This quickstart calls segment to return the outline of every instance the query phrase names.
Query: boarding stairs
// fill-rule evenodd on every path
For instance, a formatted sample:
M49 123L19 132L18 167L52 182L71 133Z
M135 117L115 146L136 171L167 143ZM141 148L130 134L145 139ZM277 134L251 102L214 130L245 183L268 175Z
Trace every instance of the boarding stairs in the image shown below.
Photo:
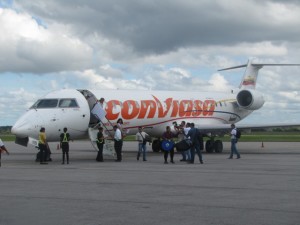
M113 148L114 140L113 142L114 137L114 133L112 129L113 125L109 119L107 119L106 114L102 107L96 104L91 111L92 115L97 118L97 123L93 124L90 125L88 131L89 137L92 144L92 145L96 151L98 151L97 142L98 127L103 127L103 134L105 139L105 143L103 147L103 155L110 156L114 157L115 155L114 146Z

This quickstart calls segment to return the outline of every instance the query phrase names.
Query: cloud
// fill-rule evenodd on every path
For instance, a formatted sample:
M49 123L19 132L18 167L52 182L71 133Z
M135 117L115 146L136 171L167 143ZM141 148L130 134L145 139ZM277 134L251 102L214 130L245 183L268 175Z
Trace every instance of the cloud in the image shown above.
M90 46L84 43L77 38L68 33L66 27L59 25L54 25L49 28L46 28L40 25L27 13L18 13L10 9L0 9L0 30L1 34L0 41L0 50L2 53L0 57L0 72L35 73L46 73L65 70L71 70L85 68L91 65L92 57L92 50Z
M155 0L150 2L137 0L91 1L82 2L78 0L70 1L55 0L47 2L40 0L34 1L22 0L17 2L21 9L25 9L38 16L42 17L50 23L56 21L70 25L74 32L83 39L90 35L98 34L116 42L121 43L125 46L129 46L136 52L143 55L151 53L160 54L177 50L182 47L187 48L195 46L220 45L235 45L242 42L247 43L252 43L265 41L276 42L284 40L297 41L300 33L299 27L300 23L300 7L292 1L285 4L277 1L266 1L262 2L237 0L234 4L229 4L225 1L186 1L174 0L161 1Z
M0 123L0 126L12 125L18 116L20 116L20 113L24 113L34 102L37 98L39 96L35 94L22 88L20 88L20 89L12 91L7 91L9 92L2 91L0 94L0 117L3 118Z

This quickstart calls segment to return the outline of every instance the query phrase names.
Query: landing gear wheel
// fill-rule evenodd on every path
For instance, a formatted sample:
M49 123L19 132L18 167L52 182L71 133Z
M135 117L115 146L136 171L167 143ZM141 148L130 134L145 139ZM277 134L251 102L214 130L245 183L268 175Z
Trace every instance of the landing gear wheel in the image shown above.
M213 153L214 149L214 145L213 144L214 142L210 140L207 140L205 146L206 152L209 153Z
M218 140L217 139L214 143L214 148L216 153L222 153L223 149L223 145L222 141Z

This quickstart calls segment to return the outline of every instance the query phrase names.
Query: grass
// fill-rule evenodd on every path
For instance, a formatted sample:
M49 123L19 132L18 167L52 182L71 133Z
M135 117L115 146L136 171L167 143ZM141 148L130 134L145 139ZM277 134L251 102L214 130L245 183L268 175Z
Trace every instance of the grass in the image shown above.
M246 134L242 133L242 136L239 141L242 142L262 142L260 141L269 142L300 142L300 132L252 132L254 133ZM15 141L15 136L10 134L2 134L0 137L4 142L11 141ZM125 138L125 141L135 141L135 135L130 135ZM221 138L215 138L225 142L229 142L230 140L230 136L226 136ZM204 139L207 140L207 138Z
M239 140L239 142L262 142L260 141L269 142L300 142L300 134L296 135L290 135L287 134L283 135L242 135L242 136ZM230 141L230 137L222 137L224 138L221 138L219 139L225 142L228 141L228 142Z
M0 135L0 139L5 142L8 141L15 141L15 135L9 134L4 134L6 135L2 134L4 135Z
M300 132L253 132L255 133L245 134L242 133L242 135L239 141L240 142L262 142L260 141L269 142L300 142ZM228 135L224 137L219 137L215 139L221 140L224 142L230 142L230 136ZM125 138L125 141L133 141L135 140L135 136L133 135ZM204 138L205 142L208 138Z

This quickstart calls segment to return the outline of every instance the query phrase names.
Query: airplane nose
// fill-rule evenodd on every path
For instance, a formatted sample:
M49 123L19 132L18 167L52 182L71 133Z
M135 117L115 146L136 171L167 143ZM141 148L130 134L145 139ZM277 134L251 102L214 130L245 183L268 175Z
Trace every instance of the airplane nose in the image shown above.
M31 129L30 123L28 121L24 120L19 120L19 122L18 120L12 128L11 131L12 134L16 135L16 136L21 138L28 137L28 134Z

